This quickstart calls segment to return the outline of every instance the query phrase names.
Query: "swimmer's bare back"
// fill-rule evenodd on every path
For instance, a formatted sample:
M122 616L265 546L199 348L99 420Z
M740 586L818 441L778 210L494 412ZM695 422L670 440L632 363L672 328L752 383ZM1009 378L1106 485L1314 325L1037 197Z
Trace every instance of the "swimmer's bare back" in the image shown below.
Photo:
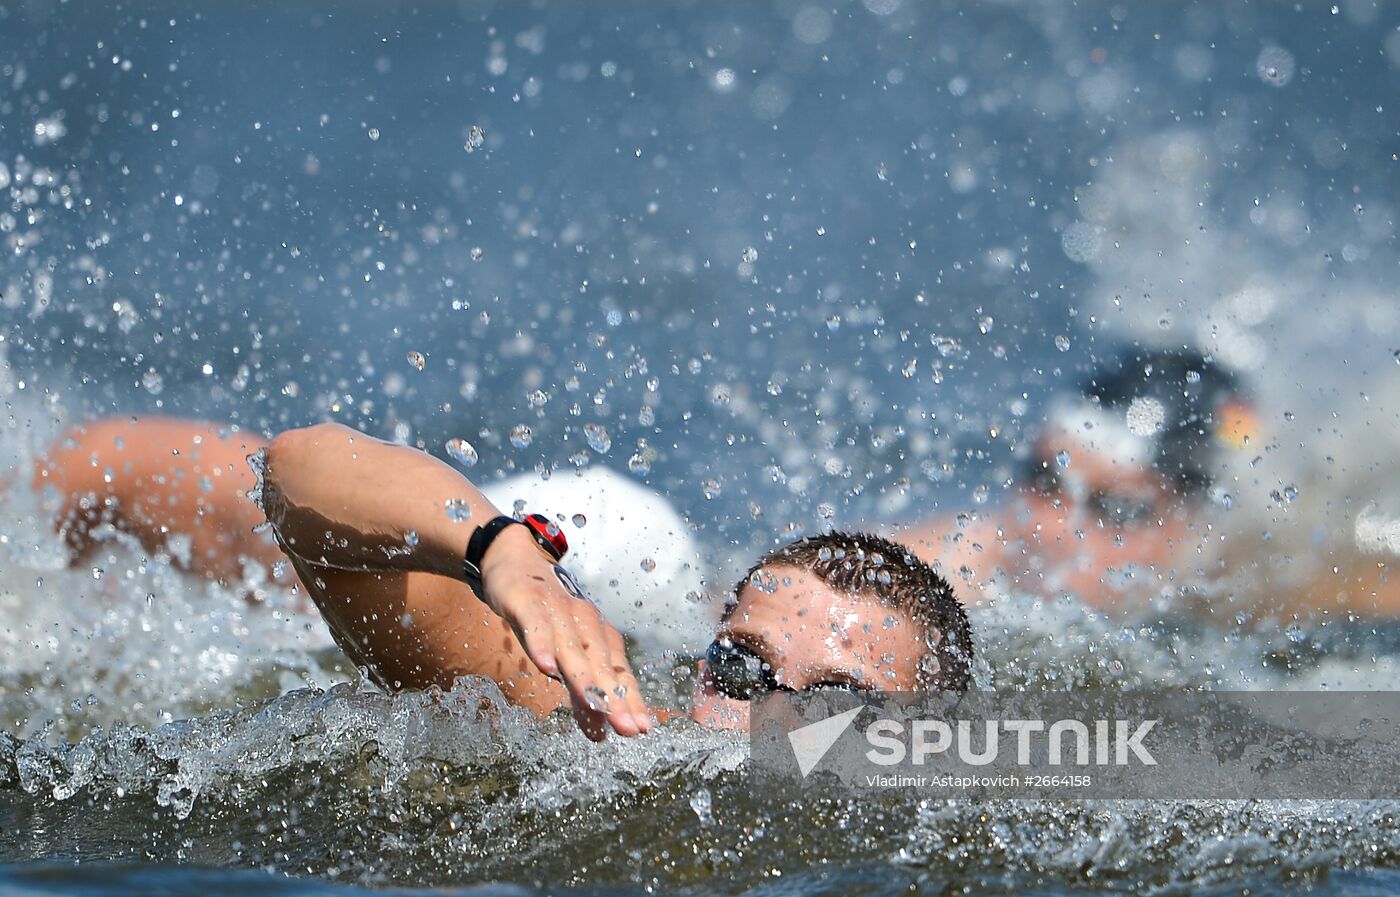
M268 444L259 434L202 422L156 417L98 420L69 429L34 463L33 489L50 505L51 518L77 561L91 554L101 525L132 534L149 553L169 552L178 568L237 587L248 565L264 566L267 577L283 557L270 536L252 531L265 520L261 511L246 495L256 482L246 458ZM188 540L188 553L172 549L181 540Z

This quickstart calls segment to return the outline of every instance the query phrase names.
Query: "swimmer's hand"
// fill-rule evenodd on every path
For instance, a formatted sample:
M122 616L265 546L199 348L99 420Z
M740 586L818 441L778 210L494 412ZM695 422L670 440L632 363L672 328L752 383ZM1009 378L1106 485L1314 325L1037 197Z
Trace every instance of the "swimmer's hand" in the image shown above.
M568 689L575 718L586 737L601 742L609 726L622 736L634 736L650 730L651 716L626 657L622 635L610 625L564 569L545 554L523 526L510 526L497 537L482 559L481 572L486 604L511 626L531 661L542 673L563 683Z

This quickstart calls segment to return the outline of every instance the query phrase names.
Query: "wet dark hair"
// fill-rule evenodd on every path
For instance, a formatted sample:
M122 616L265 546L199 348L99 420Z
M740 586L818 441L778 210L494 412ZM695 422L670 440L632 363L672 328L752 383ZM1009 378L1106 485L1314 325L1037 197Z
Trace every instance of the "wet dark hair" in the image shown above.
M1079 386L1081 395L1102 407L1126 410L1135 400L1149 398L1158 401L1165 411L1162 428L1154 435L1154 467L1184 495L1202 496L1212 485L1221 450L1216 415L1228 401L1246 401L1244 388L1236 374L1192 347L1152 348L1132 345L1114 357L1101 361ZM1042 491L1054 491L1055 467L1045 458L1031 458L1022 480Z
M970 685L973 650L970 623L950 584L927 564L917 558L909 548L873 534L834 531L802 538L767 553L747 571L736 587L723 615L727 621L737 604L739 594L760 573L774 567L792 567L812 573L833 589L873 597L881 604L908 615L922 630L926 650L918 665L920 687L962 693Z

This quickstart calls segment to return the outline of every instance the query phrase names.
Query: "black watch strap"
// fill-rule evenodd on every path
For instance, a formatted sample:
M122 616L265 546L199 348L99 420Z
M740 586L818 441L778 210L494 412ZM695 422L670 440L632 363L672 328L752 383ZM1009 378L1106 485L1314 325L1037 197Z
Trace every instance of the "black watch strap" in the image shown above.
M501 532L511 525L525 525L521 521L506 515L499 515L478 528L471 537L464 556L463 565L464 579L479 599L485 600L482 578L481 564L487 550Z

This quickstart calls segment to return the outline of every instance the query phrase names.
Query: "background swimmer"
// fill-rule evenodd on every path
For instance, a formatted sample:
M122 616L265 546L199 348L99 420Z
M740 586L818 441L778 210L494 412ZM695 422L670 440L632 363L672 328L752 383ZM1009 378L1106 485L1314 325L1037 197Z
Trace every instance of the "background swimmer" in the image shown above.
M1197 584L1218 575L1206 535L1213 520L1212 490L1227 470L1230 455L1246 448L1259 426L1246 394L1233 374L1195 350L1130 348L1088 373L1077 392L1064 394L1053 404L1022 468L1015 491L1006 506L978 516L916 525L899 537L971 584L1056 597L1069 594L1093 606L1126 610L1151 605L1186 580Z

